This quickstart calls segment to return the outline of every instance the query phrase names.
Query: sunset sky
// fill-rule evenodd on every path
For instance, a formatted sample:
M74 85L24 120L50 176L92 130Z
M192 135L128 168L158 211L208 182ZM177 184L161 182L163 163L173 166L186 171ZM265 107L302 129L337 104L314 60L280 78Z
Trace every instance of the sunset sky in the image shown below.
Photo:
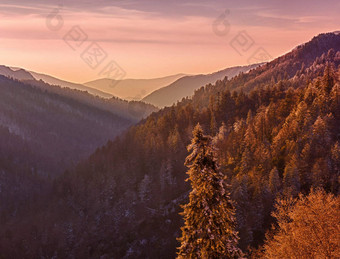
M149 78L181 73L193 74L213 72L233 65L244 65L254 60L252 59L257 51L262 51L274 58L289 51L297 45L307 41L319 33L340 30L340 1L335 0L287 1L268 1L177 0L173 1L157 0L101 0L97 1L79 0L75 1L63 0L56 1L36 0L0 0L0 49L1 65L13 66L48 74L67 80L81 83L102 77L99 73L113 60L126 73L125 78ZM92 68L86 62L86 50L92 46L98 46L106 53L102 62L98 61Z

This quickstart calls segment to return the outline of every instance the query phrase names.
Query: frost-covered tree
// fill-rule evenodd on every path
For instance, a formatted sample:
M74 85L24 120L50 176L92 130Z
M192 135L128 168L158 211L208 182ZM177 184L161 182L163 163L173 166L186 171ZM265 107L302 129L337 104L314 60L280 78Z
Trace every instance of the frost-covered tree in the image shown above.
M191 183L192 190L189 196L189 203L183 206L184 212L180 213L184 216L185 224L182 228L182 237L178 239L181 243L178 254L178 258L240 258L241 252L237 246L238 240L238 234L235 230L235 220L234 216L235 212L233 204L230 198L224 175L219 171L219 167L216 161L214 148L211 142L211 137L204 135L203 130L198 123L193 132L193 138L191 143L188 147L188 151L192 151L186 160L186 165L190 170L186 173L190 176L188 179Z
M164 191L164 189L168 186L174 185L176 180L173 175L172 170L173 172L173 167L170 160L169 159L164 161L163 160L160 172L160 182L161 190Z
M151 182L150 176L146 174L141 182L140 181L139 188L139 197L142 202L145 202L149 200L150 198L150 191L151 193L150 187L152 180Z
M224 122L223 122L220 128L219 129L218 133L216 135L213 139L213 144L215 144L224 140L225 140L228 135L228 130Z

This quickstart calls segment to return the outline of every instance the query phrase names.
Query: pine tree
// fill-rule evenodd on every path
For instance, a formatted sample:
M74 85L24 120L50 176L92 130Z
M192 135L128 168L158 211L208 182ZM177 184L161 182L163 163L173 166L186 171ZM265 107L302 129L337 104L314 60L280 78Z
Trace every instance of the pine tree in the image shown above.
M300 184L299 173L295 163L297 162L294 160L287 164L286 168L285 166L283 181L284 189L284 193L286 197L295 197L299 194L300 190Z
M327 63L325 70L324 69L323 82L323 88L327 95L328 94L331 92L331 91L334 85L334 80L333 71L332 67L328 64Z
M228 129L223 121L222 124L218 131L218 132L214 138L213 139L213 144L215 144L224 140L225 140L228 135Z
M229 195L225 177L219 170L218 164L215 159L215 152L211 142L211 137L205 136L199 123L192 132L194 136L191 143L188 147L188 151L193 151L186 159L186 165L190 170L186 173L190 176L188 179L191 183L192 190L189 196L189 203L183 206L184 212L180 214L184 216L185 224L182 228L182 237L178 239L181 243L178 254L178 258L239 258L242 252L237 248L238 238L238 234L235 230L235 220L234 216L235 212L234 207Z
M270 171L269 178L269 187L273 195L279 192L281 188L281 180L279 174L279 173L276 167L275 167Z
M214 135L216 134L217 130L217 124L215 116L213 112L211 112L210 128L211 134Z

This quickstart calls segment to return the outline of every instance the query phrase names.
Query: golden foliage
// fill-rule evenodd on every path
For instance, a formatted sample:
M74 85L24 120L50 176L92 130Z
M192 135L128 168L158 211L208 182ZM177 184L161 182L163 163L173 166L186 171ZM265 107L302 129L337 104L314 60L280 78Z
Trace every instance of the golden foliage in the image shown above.
M319 189L311 192L308 196L304 197L300 195L299 199L279 200L273 215L278 220L278 225L272 237L267 242L264 247L264 258L340 258L340 198Z

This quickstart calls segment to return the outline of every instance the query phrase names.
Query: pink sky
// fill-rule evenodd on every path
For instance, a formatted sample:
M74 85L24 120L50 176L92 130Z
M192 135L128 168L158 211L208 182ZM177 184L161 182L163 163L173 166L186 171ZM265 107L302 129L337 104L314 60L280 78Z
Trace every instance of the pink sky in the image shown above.
M236 2L216 0L176 1L146 0L132 1L119 0L85 1L57 1L53 3L40 0L16 0L0 2L0 53L2 65L14 66L52 75L67 80L81 83L103 77L98 74L113 59L126 73L125 78L149 78L181 73L195 74L213 72L227 67L246 64L254 52L261 47L274 58L287 52L296 46L309 40L319 33L339 30L340 18L339 14L340 6L339 1L303 1L240 1ZM80 56L93 41L107 53L106 59L95 68L91 68ZM87 40L79 47L73 49L62 39L74 26L78 26L87 34ZM46 19L59 5L63 6L58 11L64 25L56 27L53 19L52 26L46 26ZM238 52L229 43L239 35L240 30L247 39L243 46L238 45ZM220 35L214 34L213 23L225 13L224 17L227 27L217 27ZM227 33L221 32L225 28L229 28ZM239 43L246 38L237 38Z

